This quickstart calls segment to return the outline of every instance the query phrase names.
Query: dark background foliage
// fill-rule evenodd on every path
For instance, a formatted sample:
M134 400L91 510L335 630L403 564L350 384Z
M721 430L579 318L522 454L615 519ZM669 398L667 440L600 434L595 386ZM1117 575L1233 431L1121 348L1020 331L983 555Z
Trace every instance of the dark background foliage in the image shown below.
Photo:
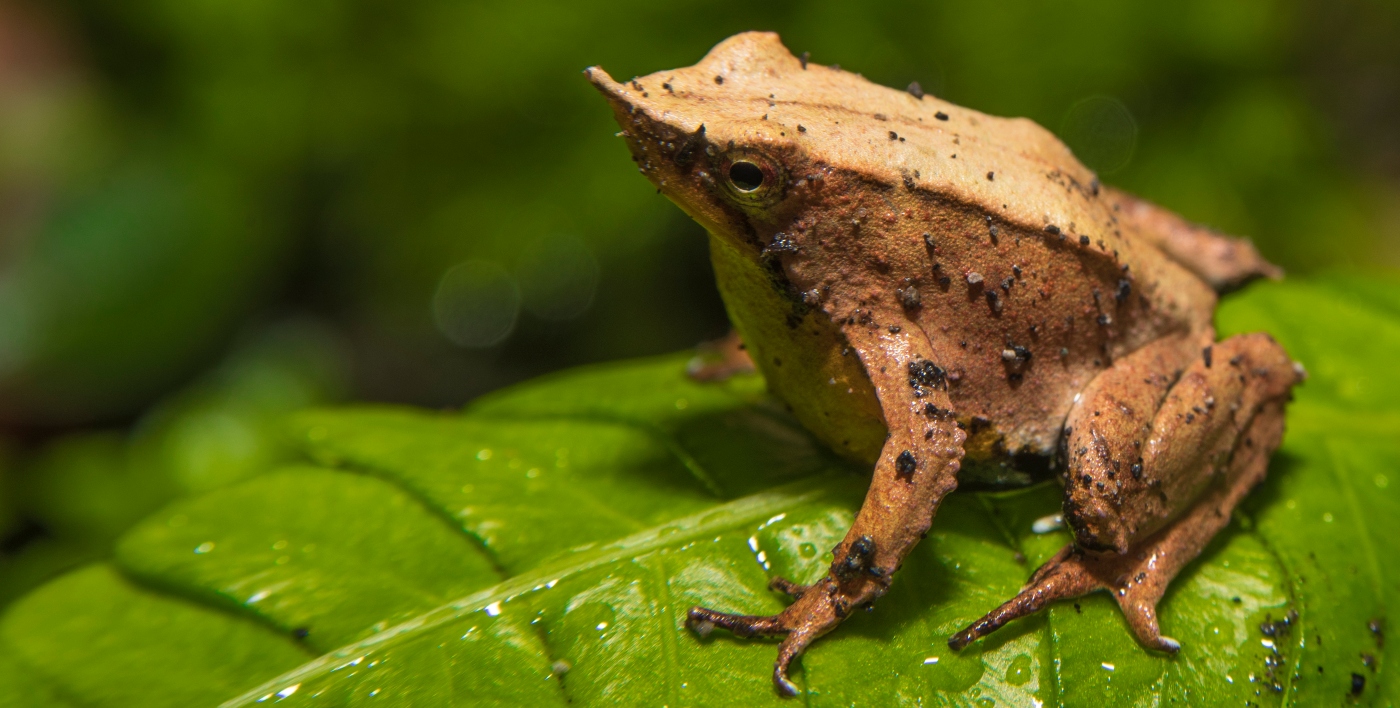
M722 334L727 326L709 272L702 232L636 176L605 107L578 72L595 63L622 77L693 63L724 36L746 29L777 29L791 49L895 87L917 80L930 93L992 114L1029 116L1060 134L1104 178L1222 230L1251 237L1291 274L1400 265L1400 6L1381 0L1262 0L1131 3L1090 0L1067 3L614 2L609 4L400 0L206 2L187 0L0 0L0 601L73 562L102 554L113 535L175 494L211 488L272 455L253 433L284 409L344 397L456 407L484 391L567 365L680 349Z

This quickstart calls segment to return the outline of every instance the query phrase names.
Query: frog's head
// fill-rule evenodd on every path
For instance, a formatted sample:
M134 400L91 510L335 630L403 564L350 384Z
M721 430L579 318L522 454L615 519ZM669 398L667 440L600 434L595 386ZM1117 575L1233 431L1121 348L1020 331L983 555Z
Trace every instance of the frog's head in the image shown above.
M800 208L802 187L821 170L810 163L795 137L805 129L779 115L774 87L785 76L804 72L805 63L792 55L772 33L744 33L722 42L695 66L657 73L620 83L596 66L584 72L609 101L639 169L663 193L714 235L752 248L759 244L758 237Z
M817 224L861 196L907 189L939 194L1022 223L1091 221L1097 218L1064 198L1062 183L1045 175L1061 175L1082 186L1096 180L1053 135L1026 119L995 118L928 96L914 84L905 92L873 84L859 75L794 57L773 33L739 33L717 45L696 65L617 83L597 66L584 72L609 101L640 170L667 196L715 235L753 253L753 247L799 218Z

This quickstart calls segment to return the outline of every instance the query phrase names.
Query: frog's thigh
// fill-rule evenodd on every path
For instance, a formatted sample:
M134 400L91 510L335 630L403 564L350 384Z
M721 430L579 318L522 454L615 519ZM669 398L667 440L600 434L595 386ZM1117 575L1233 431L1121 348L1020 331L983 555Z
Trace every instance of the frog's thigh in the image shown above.
M1185 509L1207 486L1236 483L1227 475L1232 454L1239 444L1254 445L1253 436L1241 435L1258 415L1268 415L1264 404L1285 399L1301 376L1283 349L1268 334L1256 333L1230 338L1203 351L1171 389L1153 421L1151 434L1144 444L1142 484L1124 499L1124 514L1135 520L1134 537L1153 532ZM1277 439L1264 443L1276 447Z
M1208 335L1184 336L1160 339L1119 360L1098 375L1080 394L1066 420L1063 451L1068 467L1063 507L1081 547L1126 552L1132 528L1122 520L1123 497L1144 488L1143 453L1153 422L1174 381L1200 349Z
M1088 550L1126 552L1133 540L1156 531L1185 510L1207 486L1220 480L1239 435L1265 401L1284 396L1297 377L1285 352L1265 334L1242 335L1197 351L1155 410L1148 413L1151 423L1134 429L1123 418L1140 425L1144 411L1135 410L1133 416L1108 417L1123 394L1101 386L1087 402L1073 412L1069 437L1069 475L1065 496L1065 513L1079 546ZM1163 366L1158 377L1175 374L1171 366ZM1136 380L1148 387L1146 375Z

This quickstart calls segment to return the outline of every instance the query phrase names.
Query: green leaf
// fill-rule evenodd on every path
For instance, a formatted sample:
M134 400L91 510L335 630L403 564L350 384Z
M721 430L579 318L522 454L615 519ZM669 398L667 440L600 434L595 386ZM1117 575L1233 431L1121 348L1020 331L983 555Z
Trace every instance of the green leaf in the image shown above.
M6 504L13 504L15 516L25 518L39 530L34 540L0 550L0 606L63 570L108 555L115 539L132 525L176 497L206 491L267 470L274 465L300 456L280 433L287 413L337 397L342 377L338 348L325 332L306 322L291 321L264 328L236 349L220 365L181 390L159 402L127 432L86 432L55 438L15 468L12 478L0 474L0 536L7 535ZM0 473L6 461L0 448Z
M34 672L29 680L78 705L195 705L213 696L245 686L250 678L305 659L308 654L288 638L218 611L137 588L108 565L94 565L66 576L16 604L0 628L0 634L14 663ZM130 678L151 675L153 668L177 680L141 683ZM66 670L56 677L51 671L83 664L84 671ZM104 631L95 631L94 619Z
M754 614L778 611L784 603L764 586L775 573L803 582L819 577L862 500L866 473L819 448L750 376L711 386L688 381L682 355L570 371L495 394L456 414L369 405L296 415L291 440L306 459L170 505L123 535L113 561L61 578L13 606L0 622L0 695L17 691L87 706L219 704L357 705L371 698L404 705L784 705L770 686L773 642L695 637L683 627L684 611L694 603ZM1389 561L1400 553L1400 442L1395 401L1400 382L1386 354L1400 343L1400 318L1384 303L1400 286L1378 279L1363 290L1336 279L1260 285L1227 302L1218 316L1224 333L1268 329L1312 372L1290 409L1289 432L1267 480L1232 523L1178 579L1160 609L1164 630L1184 644L1175 659L1149 654L1135 644L1110 597L1100 594L1056 605L956 654L947 649L946 637L1014 593L1034 568L1069 540L1066 533L1034 534L1031 522L1058 509L1059 491L1051 484L1002 493L955 494L944 503L927 540L911 555L885 598L812 647L796 673L808 704L1049 705L1390 704L1400 699L1378 633L1400 589L1400 574ZM1259 625L1297 611L1294 624L1268 638ZM1353 673L1365 684L1353 700Z

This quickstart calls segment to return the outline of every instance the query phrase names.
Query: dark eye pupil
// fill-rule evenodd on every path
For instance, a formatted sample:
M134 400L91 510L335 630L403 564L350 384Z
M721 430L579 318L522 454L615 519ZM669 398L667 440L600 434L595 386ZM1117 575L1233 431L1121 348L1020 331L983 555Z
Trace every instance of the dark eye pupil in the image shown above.
M752 162L738 161L732 164L729 169L729 177L734 186L742 191L751 192L762 186L764 179L763 171Z

